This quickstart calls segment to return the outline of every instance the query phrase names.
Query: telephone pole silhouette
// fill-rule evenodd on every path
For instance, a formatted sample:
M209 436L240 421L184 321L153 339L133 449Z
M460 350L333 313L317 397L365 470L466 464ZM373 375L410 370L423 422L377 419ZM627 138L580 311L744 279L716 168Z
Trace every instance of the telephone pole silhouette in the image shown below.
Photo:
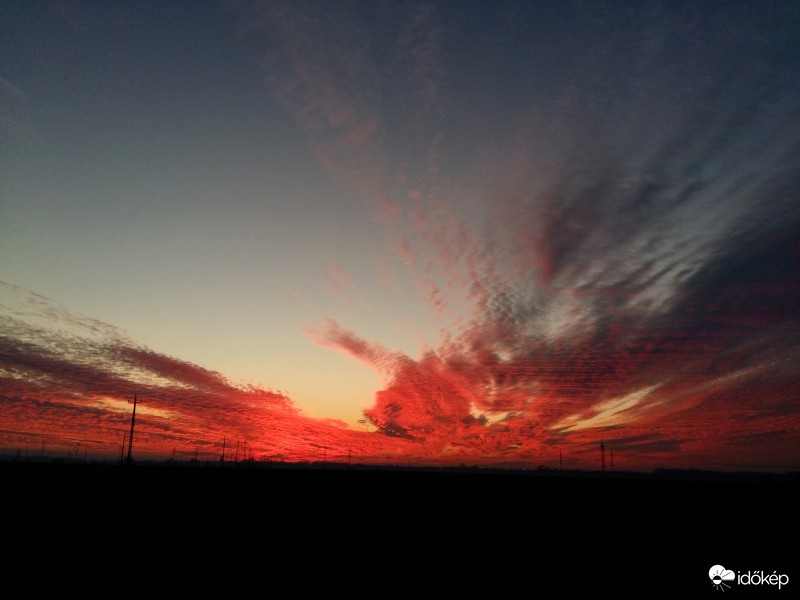
M132 417L130 431L128 439L128 444L127 463L129 466L132 462L132 451L134 435L135 418L136 412L136 408L138 401L136 393L134 396Z
M120 464L124 464L125 460L125 450L127 439L128 433L127 430L124 434L120 452Z
M606 471L605 452L605 447L604 442L601 441L600 445L601 457L601 471L604 472Z

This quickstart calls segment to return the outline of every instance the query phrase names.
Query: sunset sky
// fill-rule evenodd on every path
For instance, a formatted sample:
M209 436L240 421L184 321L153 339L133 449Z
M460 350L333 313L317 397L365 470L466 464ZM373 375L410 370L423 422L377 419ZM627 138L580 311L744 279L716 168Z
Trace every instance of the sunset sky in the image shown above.
M599 469L601 440L620 469L676 468L779 471L800 469L800 11L798 2L231 1L58 1L0 3L0 453L118 456L137 394L136 457L219 457L224 437L229 452L270 460L483 465Z

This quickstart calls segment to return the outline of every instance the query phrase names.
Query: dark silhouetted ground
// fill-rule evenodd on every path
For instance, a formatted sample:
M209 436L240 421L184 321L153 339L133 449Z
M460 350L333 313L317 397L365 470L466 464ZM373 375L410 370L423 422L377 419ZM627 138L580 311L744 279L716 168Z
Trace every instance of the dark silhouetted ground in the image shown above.
M577 590L618 593L625 597L636 589L649 598L671 589L669 597L697 597L719 592L710 585L708 569L717 563L731 569L786 573L795 578L789 585L800 588L800 501L798 475L731 475L693 472L621 473L608 474L454 469L437 470L225 465L138 465L0 462L4 519L7 523L4 544L18 558L42 565L59 558L127 580L124 574L134 563L142 574L158 572L189 577L185 584L202 586L205 577L261 583L275 595L273 583L295 571L306 574L293 586L329 586L333 589L424 595L488 592L494 597L558 597ZM741 587L727 591L739 594L755 592ZM759 592L778 592L764 585Z

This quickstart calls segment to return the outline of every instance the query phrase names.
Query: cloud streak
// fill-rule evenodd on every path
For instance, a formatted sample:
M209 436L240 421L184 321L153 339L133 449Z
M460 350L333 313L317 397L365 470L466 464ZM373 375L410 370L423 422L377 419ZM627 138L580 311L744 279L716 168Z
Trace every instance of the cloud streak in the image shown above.
M218 458L224 437L228 439L230 449L236 439L246 441L257 458L296 461L321 461L323 447L330 461L353 455L366 462L378 460L391 450L371 440L368 432L351 430L342 422L308 417L286 396L273 390L234 384L219 373L145 348L128 339L122 331L93 319L74 315L39 295L6 283L2 284L4 313L0 329L0 379L3 391L0 400L4 448L38 446L38 441L46 439L48 453L68 453L76 442L90 446L93 457L114 457L130 423L131 401L135 393L142 403L137 413L137 450L144 456L165 457L175 449L189 457L198 448L202 456Z
M384 434L416 441L434 455L463 452L481 460L545 456L553 447L579 447L604 439L626 441L645 434L650 442L636 446L636 464L690 461L703 454L720 464L746 466L749 450L736 447L743 419L781 466L797 467L798 443L784 433L798 431L795 361L800 347L797 307L800 218L797 208L800 141L789 125L800 113L789 50L797 42L775 12L752 21L741 14L717 15L713 9L660 11L650 6L584 13L569 5L574 26L563 19L550 35L522 18L506 29L520 6L488 13L477 44L485 54L466 67L444 48L460 48L458 26L438 20L437 11L411 6L396 41L406 62L384 59L381 83L368 86L353 106L373 102L378 132L403 131L390 150L377 141L369 160L402 166L352 175L374 190L380 222L397 242L397 260L444 325L436 347L417 359L394 353L331 322L314 339L376 368L387 384L365 414ZM488 56L512 55L522 68L505 98L485 89L491 75L471 89L466 86ZM398 81L415 82L402 103L390 103L377 92ZM365 64L362 54L328 54L324 63ZM557 76L545 57L549 46L563 52ZM518 48L514 39L544 35L539 46ZM551 36L584 35L572 48ZM416 149L416 160L398 150L405 144ZM334 82L351 90L348 77Z

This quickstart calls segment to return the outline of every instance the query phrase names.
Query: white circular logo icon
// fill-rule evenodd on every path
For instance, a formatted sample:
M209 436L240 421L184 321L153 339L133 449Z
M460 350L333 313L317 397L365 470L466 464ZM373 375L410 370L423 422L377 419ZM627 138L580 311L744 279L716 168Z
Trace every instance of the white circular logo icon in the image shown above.
M725 582L734 580L735 576L734 571L725 569L722 565L713 565L709 571L709 577L711 580L713 586L718 589L730 588L730 586Z

